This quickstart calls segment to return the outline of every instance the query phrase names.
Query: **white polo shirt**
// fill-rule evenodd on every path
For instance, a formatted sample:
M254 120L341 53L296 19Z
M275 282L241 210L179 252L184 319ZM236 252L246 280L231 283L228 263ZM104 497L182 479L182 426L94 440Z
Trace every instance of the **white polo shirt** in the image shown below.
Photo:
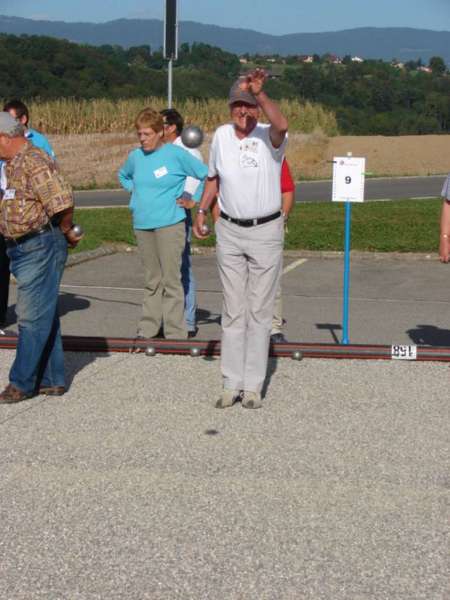
M236 135L234 125L230 123L219 127L214 134L210 150L208 177L219 176L219 208L233 218L247 219L260 218L274 213L281 209L281 192L280 181L282 161L286 146L287 138L279 148L274 148L269 135L270 125L258 124L248 136L241 140Z
M190 148L184 145L180 135L173 142L174 145L179 146L183 148L199 160L203 162L203 158L199 150L195 148ZM192 196L194 195L197 189L200 184L199 180L198 180L189 176L186 179L184 191L188 193Z

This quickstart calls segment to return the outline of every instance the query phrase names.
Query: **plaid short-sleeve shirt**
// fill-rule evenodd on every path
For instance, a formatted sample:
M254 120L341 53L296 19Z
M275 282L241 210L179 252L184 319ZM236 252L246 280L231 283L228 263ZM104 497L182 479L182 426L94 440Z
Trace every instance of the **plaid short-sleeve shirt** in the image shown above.
M54 215L73 206L73 196L71 188L59 172L56 163L42 150L33 146L28 141L21 150L10 160L6 162L5 173L7 184L7 189L2 191L2 196L0 200L0 233L8 238L16 238L45 226Z

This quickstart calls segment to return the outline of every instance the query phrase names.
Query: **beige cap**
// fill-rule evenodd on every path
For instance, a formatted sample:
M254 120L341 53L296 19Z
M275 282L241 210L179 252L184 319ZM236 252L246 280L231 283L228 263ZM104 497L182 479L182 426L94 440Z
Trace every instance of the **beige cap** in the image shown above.
M233 84L230 90L229 95L229 99L228 104L230 105L236 102L243 102L252 106L258 106L257 102L254 96L249 91L241 89L240 85L243 83L243 79L241 77Z

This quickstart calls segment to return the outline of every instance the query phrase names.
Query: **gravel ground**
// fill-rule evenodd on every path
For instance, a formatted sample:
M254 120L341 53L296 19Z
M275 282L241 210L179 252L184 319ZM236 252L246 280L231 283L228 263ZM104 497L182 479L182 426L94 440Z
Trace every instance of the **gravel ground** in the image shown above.
M270 363L270 381L264 409L250 412L239 405L222 412L211 407L220 390L219 361L187 357L114 354L110 356L68 353L66 359L70 390L63 398L36 398L15 406L0 406L0 490L0 598L15 600L173 599L280 600L288 599L335 600L448 600L449 460L448 394L449 370L448 364L281 359ZM0 380L5 383L14 352L0 352Z

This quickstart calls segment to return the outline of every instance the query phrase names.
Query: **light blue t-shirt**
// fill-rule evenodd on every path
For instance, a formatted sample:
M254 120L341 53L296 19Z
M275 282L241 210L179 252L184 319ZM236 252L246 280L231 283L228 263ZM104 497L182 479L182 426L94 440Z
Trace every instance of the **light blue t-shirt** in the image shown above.
M118 173L119 181L123 188L132 193L129 206L132 213L134 229L152 229L164 227L177 223L185 219L186 215L185 209L176 204L176 200L182 196L184 189L186 177L191 176L203 182L207 175L208 167L185 150L172 144L166 144L151 152L145 152L140 148L133 150L129 155L127 160Z
M43 150L53 159L55 159L55 154L47 138L41 133L29 127L26 132L25 136L34 146L39 148Z

